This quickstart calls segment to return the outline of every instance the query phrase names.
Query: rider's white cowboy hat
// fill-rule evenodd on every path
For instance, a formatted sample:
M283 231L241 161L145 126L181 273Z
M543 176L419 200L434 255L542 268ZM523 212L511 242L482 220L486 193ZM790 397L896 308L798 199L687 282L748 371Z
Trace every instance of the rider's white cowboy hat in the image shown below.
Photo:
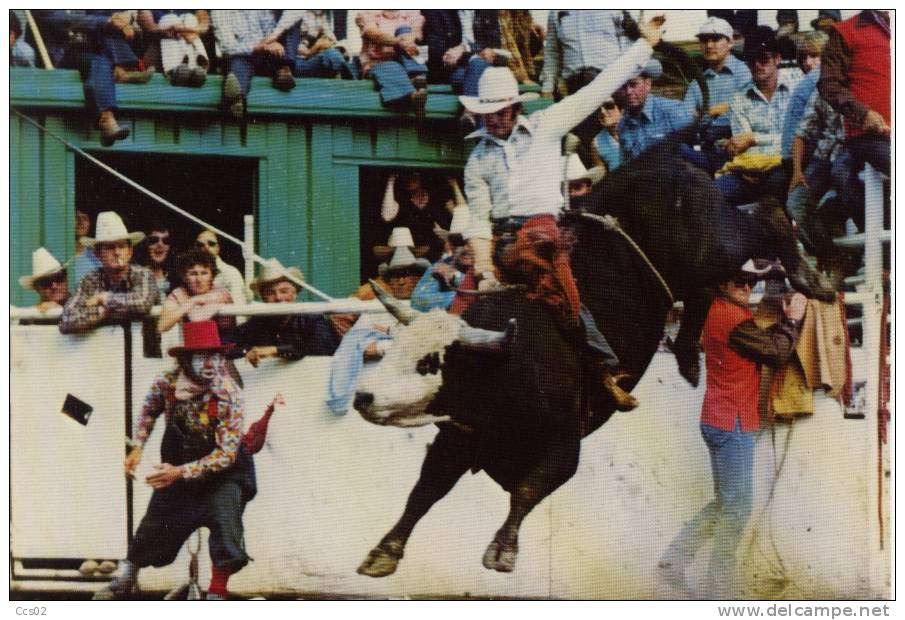
M605 177L606 171L603 166L593 166L590 170L586 169L577 153L574 153L569 156L567 164L567 180L570 182L585 180L589 180L593 186Z
M504 67L490 67L485 70L481 76L478 86L478 96L460 96L459 100L468 111L477 114L489 114L518 103L534 100L539 97L539 93L525 93L519 94L517 81L511 70Z
M145 238L145 233L141 232L128 232L121 218L116 212L110 211L106 211L98 214L96 225L96 237L81 237L80 241L83 246L91 248L98 244L127 240L134 245Z
M47 250L43 246L33 251L32 258L32 275L28 276L21 276L18 281L23 288L34 289L34 282L47 278L65 270L59 261Z
M304 280L304 275L297 267L284 267L277 258L272 258L262 265L261 271L257 278L253 279L249 285L250 289L258 294L260 285L281 280L288 280L299 292L302 287L299 283Z

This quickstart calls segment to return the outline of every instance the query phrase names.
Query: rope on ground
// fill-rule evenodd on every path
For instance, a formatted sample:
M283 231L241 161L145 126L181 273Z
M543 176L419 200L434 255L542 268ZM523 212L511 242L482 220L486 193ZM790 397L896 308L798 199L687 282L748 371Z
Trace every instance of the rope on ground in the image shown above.
M235 243L244 249L245 242L232 235L221 230L167 200L94 157L65 139L59 136L30 117L11 107L12 112L41 131L63 144L70 150L81 156L108 173L178 214L214 232L221 237ZM333 298L300 279L293 278L287 273L286 278L326 301L335 301ZM255 253L250 253L253 260L261 265L268 261Z

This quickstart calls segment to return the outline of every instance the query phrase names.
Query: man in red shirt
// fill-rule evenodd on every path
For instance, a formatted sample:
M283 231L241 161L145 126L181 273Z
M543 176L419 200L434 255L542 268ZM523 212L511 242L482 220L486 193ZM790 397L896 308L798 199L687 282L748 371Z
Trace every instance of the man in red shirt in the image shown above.
M740 599L741 590L736 568L737 545L752 510L753 498L753 462L755 437L760 425L757 406L760 374L758 365L763 363L776 367L783 365L794 350L807 301L799 292L783 303L784 316L782 322L763 330L755 324L750 307L751 289L759 278L767 277L772 268L757 270L750 259L736 276L720 285L720 295L712 303L703 329L702 342L705 353L707 383L701 416L701 431L710 454L715 496L673 540L659 564L665 579L688 595L695 597L685 582L684 571L707 539L713 538L713 548L707 573L706 591L696 597L716 599Z

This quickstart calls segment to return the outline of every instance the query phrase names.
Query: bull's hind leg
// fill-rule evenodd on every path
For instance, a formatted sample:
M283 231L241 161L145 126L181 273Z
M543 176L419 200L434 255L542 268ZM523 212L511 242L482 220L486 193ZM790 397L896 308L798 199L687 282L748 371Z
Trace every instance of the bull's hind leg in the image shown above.
M698 344L711 299L710 293L704 289L689 292L683 301L684 308L678 334L673 349L679 368L680 373L692 386L697 387L700 377L700 352Z
M831 302L836 300L836 292L828 278L816 270L801 256L794 240L790 223L780 205L776 201L766 200L758 204L753 214L762 239L764 254L771 258L774 254L780 259L794 288L809 297Z
M356 570L359 574L375 577L383 577L394 573L404 553L405 545L415 526L434 504L445 496L471 466L474 448L470 433L444 426L428 448L419 479L408 498L404 512L399 520Z
M544 499L573 476L577 469L580 446L580 436L577 423L575 427L561 431L559 439L553 443L547 453L516 486L510 494L510 511L506 520L486 549L482 562L486 568L502 572L512 572L518 555L518 534L524 518Z

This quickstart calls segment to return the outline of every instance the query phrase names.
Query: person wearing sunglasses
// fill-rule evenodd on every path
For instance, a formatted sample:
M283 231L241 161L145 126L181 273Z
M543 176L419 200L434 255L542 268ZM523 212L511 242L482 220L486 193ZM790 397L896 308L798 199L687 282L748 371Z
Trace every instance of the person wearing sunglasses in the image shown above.
M39 301L34 307L43 314L51 310L62 308L69 296L67 281L67 269L43 247L34 251L32 255L33 270L31 275L19 277L19 284L24 288L33 290L39 295Z
M234 303L238 304L251 303L253 295L246 285L240 271L235 267L225 262L221 257L221 244L217 235L212 229L206 229L198 234L195 244L197 248L202 249L215 257L216 267L217 272L213 284L228 289Z
M659 564L662 576L684 596L714 599L741 599L740 581L736 569L737 547L752 510L753 495L754 445L761 423L758 412L761 363L777 368L785 364L794 351L807 305L806 297L797 292L784 302L780 322L764 330L756 324L750 306L752 288L759 279L773 277L773 266L758 270L750 259L730 278L719 285L719 294L712 303L702 332L702 343L705 354L707 384L701 412L700 429L710 455L715 498L703 507L670 544ZM707 539L713 539L704 592L691 592L685 579L685 571Z
M136 264L144 266L151 270L158 288L161 300L165 298L178 284L178 274L176 268L175 252L173 250L174 241L169 226L160 222L154 222L148 227L149 232L144 242L136 248Z

